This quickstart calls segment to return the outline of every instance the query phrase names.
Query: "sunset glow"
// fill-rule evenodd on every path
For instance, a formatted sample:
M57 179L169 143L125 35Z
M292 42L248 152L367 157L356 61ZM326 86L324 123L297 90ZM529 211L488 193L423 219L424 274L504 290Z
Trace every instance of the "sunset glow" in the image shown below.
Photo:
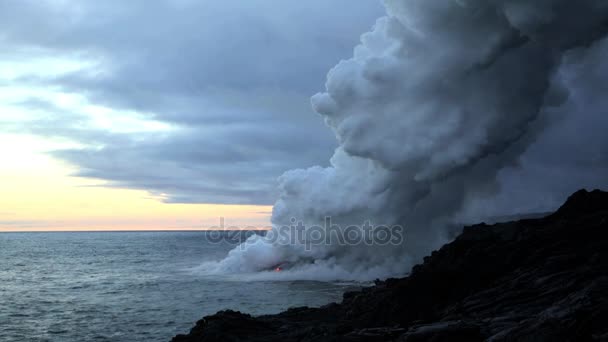
M242 229L249 227L262 228L269 226L270 206L202 204L183 204L163 203L163 196L154 196L145 191L107 187L107 182L70 176L76 171L74 167L52 157L47 153L63 145L51 140L22 135L0 134L0 153L4 160L0 166L0 177L2 184L2 195L0 199L0 231L59 231L120 230L200 230L220 227L220 218L225 218L225 226L237 226Z

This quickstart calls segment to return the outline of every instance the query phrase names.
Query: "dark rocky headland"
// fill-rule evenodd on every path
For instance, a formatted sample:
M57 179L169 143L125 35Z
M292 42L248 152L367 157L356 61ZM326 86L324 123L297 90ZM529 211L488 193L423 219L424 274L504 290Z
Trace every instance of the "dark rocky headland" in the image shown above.
M345 293L342 304L330 304L321 308L295 308L276 315L255 317L232 311L224 311L200 320L189 334L176 336L173 342L217 341L485 341L608 341L608 193L596 190L591 192L582 190L572 195L556 213L540 219L530 219L492 225L481 224L465 228L460 236L429 256L405 278L387 280L358 292Z

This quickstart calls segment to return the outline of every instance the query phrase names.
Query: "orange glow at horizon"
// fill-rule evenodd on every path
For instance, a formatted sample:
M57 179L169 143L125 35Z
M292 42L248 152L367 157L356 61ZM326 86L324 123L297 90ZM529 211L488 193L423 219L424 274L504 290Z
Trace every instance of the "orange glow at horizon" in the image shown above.
M47 152L62 146L55 146L45 139L23 135L5 134L0 133L0 214L0 232L15 231L83 231L164 230L198 230L215 229L220 226L220 218L225 218L225 229L230 226L242 229L268 229L271 206L203 204L175 204L162 202L162 197L155 197L142 190L138 190L104 187L104 182L70 176L77 171L74 167L53 158Z

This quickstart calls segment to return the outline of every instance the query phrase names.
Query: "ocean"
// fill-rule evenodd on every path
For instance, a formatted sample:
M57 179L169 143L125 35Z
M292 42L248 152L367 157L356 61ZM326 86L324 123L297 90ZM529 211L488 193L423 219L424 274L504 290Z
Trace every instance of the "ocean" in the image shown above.
M0 233L0 341L169 341L175 334L188 332L201 317L226 309L237 310L257 315L276 313L291 307L304 306L321 306L341 299L343 292L358 287L354 284L305 281L246 281L237 275L221 276L201 273L198 267L201 263L222 259L238 241L212 242L207 232L54 232L50 233Z

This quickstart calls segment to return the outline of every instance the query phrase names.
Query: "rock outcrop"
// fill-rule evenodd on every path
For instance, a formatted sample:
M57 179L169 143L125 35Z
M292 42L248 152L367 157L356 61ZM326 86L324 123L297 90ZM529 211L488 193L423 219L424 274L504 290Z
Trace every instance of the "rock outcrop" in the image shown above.
M361 291L344 294L343 302L318 308L295 308L276 315L254 317L234 311L224 311L200 320L189 334L176 336L173 342L215 341L434 341L608 341L608 193L596 190L591 192L581 190L571 196L557 212L546 217L491 225L482 224L466 227L456 239L424 259L423 263L415 267L408 277L383 281Z

